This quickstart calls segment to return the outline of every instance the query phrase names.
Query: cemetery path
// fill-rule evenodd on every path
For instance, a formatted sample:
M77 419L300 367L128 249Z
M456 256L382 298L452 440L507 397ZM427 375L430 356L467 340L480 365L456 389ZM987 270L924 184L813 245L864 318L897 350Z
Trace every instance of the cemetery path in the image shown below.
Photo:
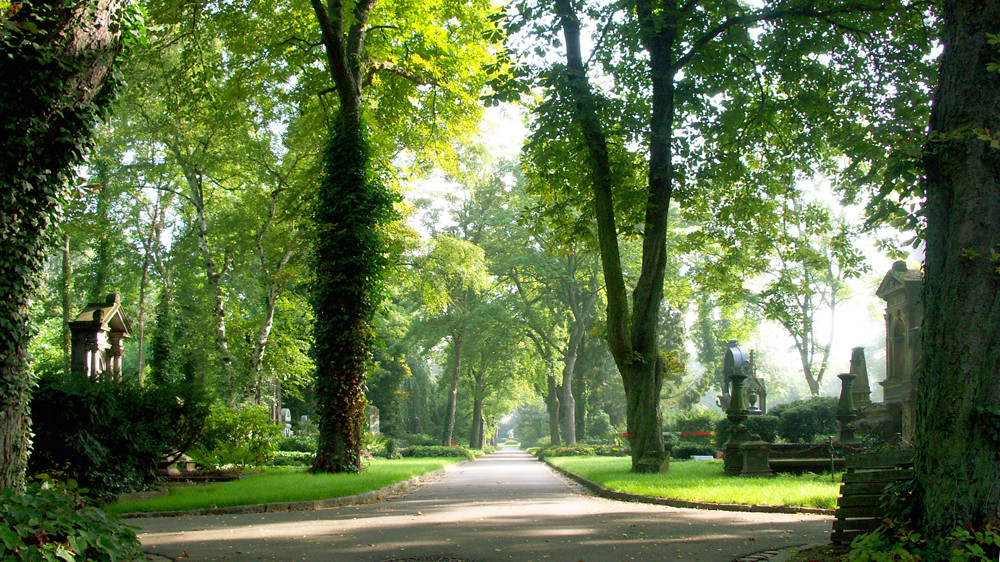
M595 497L522 451L506 448L381 502L319 510L230 515L132 519L146 551L177 560L418 561L459 561L541 560L598 562L628 560L730 561L749 554L798 545L828 541L832 518L822 516L710 511L616 501Z

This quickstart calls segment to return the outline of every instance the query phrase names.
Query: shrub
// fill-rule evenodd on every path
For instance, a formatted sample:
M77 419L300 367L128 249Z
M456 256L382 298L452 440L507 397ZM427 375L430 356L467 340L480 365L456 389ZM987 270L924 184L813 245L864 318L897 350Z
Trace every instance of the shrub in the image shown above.
M394 438L388 438L385 442L385 457L388 459L395 459L400 457L400 454L398 444Z
M769 414L749 416L744 424L747 428L749 433L759 435L761 439L770 443L774 443L777 436L777 431L780 420L775 416ZM722 447L729 438L731 424L727 418L722 418L716 424L713 436L713 441L718 447Z
M572 445L553 445L540 449L534 453L540 459L551 457L574 456L623 456L628 453L621 448L608 444L588 444L579 443Z
M419 445L416 445L405 448L401 452L402 457L454 457L465 458L468 460L475 460L475 454L466 447L433 445L429 446Z
M713 431L715 425L720 419L724 419L724 415L721 411L702 408L696 408L677 415L672 424L671 430L677 432Z
M938 540L928 538L915 531L909 524L886 519L881 527L855 538L851 543L851 550L847 559L853 562L867 562L905 560L927 560L961 562L973 560L994 560L1000 557L1000 526L994 525L978 529L956 527L949 535Z
M606 441L612 438L614 431L608 413L600 409L596 409L588 412L585 425L586 435L596 440L601 440Z
M266 409L258 406L244 404L233 409L217 402L213 407L208 419L202 439L189 453L201 465L211 468L217 468L228 465L241 467L267 464L272 460L281 431L281 426L273 423Z
M315 457L315 453L310 452L292 451L276 451L270 463L271 466L311 466Z
M367 452L372 455L384 456L386 448L386 444L387 438L380 433L375 433L368 429L365 429L362 438L362 450Z
M142 558L141 545L134 532L83 498L73 481L63 486L55 485L50 481L29 484L25 495L16 495L9 489L0 489L0 560L76 560L99 561L132 560Z
M315 453L317 448L317 441L315 435L292 435L294 436L281 438L277 444L277 451L296 452L304 452Z
M695 442L685 441L679 441L670 448L670 455L672 459L681 460L689 459L694 455L709 455L714 457L717 451L716 447Z
M85 379L64 380L58 377L44 377L35 391L31 405L35 437L28 468L29 474L57 474L76 481L94 497L105 499L123 493L144 489L156 481L160 463L167 457L184 453L201 434L208 412L207 402L198 388L188 384L154 385L141 388L129 383L97 382Z
M399 442L402 448L415 445L428 446L435 446L440 445L441 439L427 434L415 433L410 433L399 436Z
M772 408L771 413L779 418L777 431L779 436L789 442L812 442L819 436L834 434L837 430L837 422L835 417L838 400L832 397L818 397L807 400L799 401Z

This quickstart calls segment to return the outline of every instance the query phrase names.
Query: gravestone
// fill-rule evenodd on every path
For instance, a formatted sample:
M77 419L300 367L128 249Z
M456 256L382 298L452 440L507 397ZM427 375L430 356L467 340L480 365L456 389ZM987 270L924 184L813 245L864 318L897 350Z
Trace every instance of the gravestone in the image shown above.
M132 336L132 328L122 309L120 293L116 292L109 295L105 302L89 303L74 321L67 323L71 333L71 374L76 377L91 379L97 381L120 381L122 373L122 358L124 351L124 340Z
M920 271L909 270L905 262L897 261L883 279L876 292L877 296L886 301L885 321L886 325L886 378L882 383L885 406L890 419L897 424L904 439L912 439L915 427L918 366L922 356L921 337L921 328L923 317L923 307L920 299L924 277Z
M368 405L367 408L367 429L373 433L378 434L380 433L379 410L376 406Z

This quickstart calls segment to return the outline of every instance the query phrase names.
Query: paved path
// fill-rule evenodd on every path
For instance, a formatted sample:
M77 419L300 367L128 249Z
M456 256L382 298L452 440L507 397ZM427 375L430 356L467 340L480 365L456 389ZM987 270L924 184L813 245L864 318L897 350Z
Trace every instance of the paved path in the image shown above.
M132 520L147 551L182 560L393 561L397 560L448 561L552 560L597 562L631 560L729 561L746 554L828 540L831 518L819 516L707 511L614 501L594 497L523 452L508 448L463 466L400 495L377 503L320 510L255 514L180 517Z

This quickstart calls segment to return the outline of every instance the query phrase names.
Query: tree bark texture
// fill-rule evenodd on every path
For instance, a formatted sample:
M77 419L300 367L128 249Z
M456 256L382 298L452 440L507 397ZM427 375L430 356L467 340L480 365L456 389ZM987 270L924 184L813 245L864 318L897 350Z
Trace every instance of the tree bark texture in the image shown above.
M916 440L916 474L922 493L923 528L931 536L943 536L959 525L981 526L1000 522L1000 306L1000 228L1000 96L1000 74L987 65L1000 63L998 45L991 45L987 35L1000 33L1000 3L971 0L948 0L941 3L943 24L940 78L932 110L929 139L925 150L927 226L924 299L923 364L919 374Z
M44 234L57 212L57 198L71 175L70 166L80 162L89 145L93 127L112 92L107 89L112 67L121 45L121 21L126 5L125 0L101 0L93 2L68 3L48 0L26 4L11 20L17 30L6 30L0 41L0 107L6 108L0 130L0 226L0 338L0 487L22 490L29 447L29 400L31 387L27 351L30 334L28 306L42 267ZM38 30L29 30L23 25L30 20Z

